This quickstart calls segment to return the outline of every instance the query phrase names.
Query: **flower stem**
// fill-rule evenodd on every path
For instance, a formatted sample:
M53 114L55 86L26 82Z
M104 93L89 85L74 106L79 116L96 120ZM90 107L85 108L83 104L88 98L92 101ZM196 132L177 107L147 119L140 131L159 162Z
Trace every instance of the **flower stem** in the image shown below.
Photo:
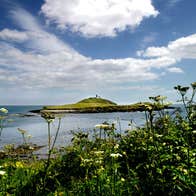
M50 122L48 122L48 151L50 152L51 139L50 132Z

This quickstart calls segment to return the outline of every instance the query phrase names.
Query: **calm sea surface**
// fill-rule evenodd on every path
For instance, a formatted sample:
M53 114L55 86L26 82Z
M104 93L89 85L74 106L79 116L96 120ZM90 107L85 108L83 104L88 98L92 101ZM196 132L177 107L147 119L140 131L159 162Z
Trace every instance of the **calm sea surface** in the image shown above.
M131 120L134 121L135 125L139 126L144 124L144 114L140 112L117 112L115 113L108 113L74 114L65 114L62 120L61 127L57 141L57 146L64 146L70 143L72 137L71 130L77 131L80 130L87 132L92 133L94 128L96 124L100 124L106 121L110 123L116 123L117 132L123 131L122 133L126 130L131 128L128 125ZM9 120L5 123L5 127L3 130L0 140L0 148L7 144L14 144L18 145L22 143L22 139L21 134L17 131L17 127L28 131L28 134L33 135L29 142L41 145L47 145L47 124L43 118L38 115L34 114L31 116L24 116L27 114L33 114L28 112L31 110L34 110L42 108L42 106L0 106L0 108L3 107L7 108L9 111ZM57 119L52 125L51 131L53 136L55 134L57 126Z

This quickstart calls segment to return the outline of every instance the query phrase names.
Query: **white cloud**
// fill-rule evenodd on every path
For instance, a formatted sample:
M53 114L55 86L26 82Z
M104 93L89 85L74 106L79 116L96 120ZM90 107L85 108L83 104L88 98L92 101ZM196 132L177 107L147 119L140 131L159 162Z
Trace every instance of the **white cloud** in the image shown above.
M91 88L99 86L111 86L114 84L119 84L132 81L136 82L141 81L154 80L159 78L161 73L156 70L161 69L161 71L179 72L178 68L172 67L179 59L187 57L192 57L196 58L195 50L191 51L189 47L194 48L196 44L194 41L195 35L185 37L169 43L168 47L157 48L159 52L155 56L156 49L153 51L148 48L145 52L144 50L142 54L152 58L135 58L113 59L105 59L105 60L89 58L80 54L53 34L46 32L29 13L20 10L16 10L11 13L22 29L24 33L28 35L28 39L24 46L27 47L31 44L31 50L25 51L15 46L9 42L0 42L0 82L10 86L17 86L29 88L42 88L59 87L69 89L74 89ZM163 51L162 49L172 51L172 55Z
M16 85L28 87L46 88L51 87L62 87L71 89L76 88L80 89L85 88L89 88L96 86L114 84L133 81L133 82L152 80L159 78L159 74L153 72L152 69L166 69L176 62L175 59L164 57L153 59L137 59L133 58L117 59L104 59L106 60L88 58L70 50L69 52L62 50L64 51L53 53L39 53L25 52L10 45L0 44L0 64L6 66L7 68L3 75L4 77L0 79L5 81L11 85Z
M143 55L145 57L156 57L165 56L169 55L169 50L167 48L163 47L149 47L144 51L138 51L138 53L141 57Z
M45 88L52 87L81 88L82 86L87 87L95 85L109 84L114 83L119 83L127 81L139 81L150 80L158 78L158 75L152 72L151 73L151 68L155 67L158 65L163 66L167 66L166 61L161 59L151 60L144 60L128 58L124 59L120 59L94 60L80 55L74 56L70 51L69 55L72 58L67 58L67 53L64 51L58 53L50 54L39 54L27 52L22 51L9 45L4 45L0 44L0 64L7 67L6 72L4 72L3 76L0 80L4 80L10 84L31 87Z
M0 39L8 41L23 42L27 40L28 40L28 36L27 33L18 31L16 30L2 29L4 30L0 31Z
M111 85L110 90L114 91L118 91L119 92L120 90L125 91L123 90L129 91L127 90L134 91L143 91L141 92L145 91L149 91L151 92L153 91L157 91L161 89L159 86L153 85L139 85L129 86L131 85L127 86L125 85L123 86L112 86Z
M189 36L180 38L175 41L171 42L168 46L168 50L171 51L172 55L176 57L176 58L183 59L181 58L188 59L195 59L196 57L196 34L194 34Z
M151 43L155 42L156 38L157 40L158 33L154 32L152 32L150 33L145 36L144 37L142 41L141 42L141 47L143 48L150 44L153 44Z
M156 17L159 13L153 6L151 0L124 0L122 1L116 0L62 0L46 0L42 8L42 12L46 17L49 21L55 23L61 29L67 29L73 32L78 32L85 36L89 37L104 36L109 36L111 37L116 36L117 32L123 31L127 28L131 29L137 27L145 18L152 17Z
M196 59L196 34L192 34L192 35L185 37L183 37L169 43L167 47L149 47L144 51L138 51L137 55L138 53L141 57L142 55L145 57L166 57L173 58L179 61L179 60L184 59Z
M42 24L41 26L33 16L23 9L19 8L16 9L11 11L10 12L12 17L24 32L19 32L25 34L29 37L26 47L32 50L47 53L54 52L58 52L63 50L68 52L77 53L67 44L66 44L60 40L53 34L49 33L43 29Z
M184 73L184 72L181 68L177 67L171 67L167 69L169 72L174 73Z

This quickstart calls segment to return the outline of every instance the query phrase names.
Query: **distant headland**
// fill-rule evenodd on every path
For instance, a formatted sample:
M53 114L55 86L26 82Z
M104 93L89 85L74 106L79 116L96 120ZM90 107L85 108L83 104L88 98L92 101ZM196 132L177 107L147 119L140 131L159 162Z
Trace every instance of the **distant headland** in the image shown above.
M116 112L126 112L143 111L147 108L145 107L153 104L149 102L141 102L133 104L127 105L119 105L116 103L110 100L99 97L101 96L96 95L95 97L90 97L82 100L76 103L71 104L59 105L44 106L41 110L37 110L31 111L37 113L42 112L61 113L97 113ZM172 107L165 106L165 108L170 108Z

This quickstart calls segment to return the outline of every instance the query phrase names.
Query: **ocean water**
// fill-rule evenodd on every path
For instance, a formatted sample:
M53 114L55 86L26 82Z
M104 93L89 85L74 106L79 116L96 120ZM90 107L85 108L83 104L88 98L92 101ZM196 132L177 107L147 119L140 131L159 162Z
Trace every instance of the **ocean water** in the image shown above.
M71 130L76 131L80 130L92 134L96 124L100 124L106 121L109 123L115 123L117 133L118 132L123 132L128 129L130 129L129 122L132 121L134 122L134 126L139 126L143 125L145 120L144 117L144 113L140 112L115 112L113 113L98 113L76 114L65 114L61 122L61 126L58 138L56 144L58 146L64 146L69 144L73 135L71 134ZM26 130L32 137L29 142L39 145L47 145L47 124L41 116L37 114L33 114L28 111L42 108L42 106L0 106L0 108L3 107L7 108L9 112L8 121L6 121L0 140L0 148L7 144L15 144L16 146L22 144L23 140L21 135L17 129L20 128ZM51 135L54 137L57 127L58 122L56 118L51 127Z

